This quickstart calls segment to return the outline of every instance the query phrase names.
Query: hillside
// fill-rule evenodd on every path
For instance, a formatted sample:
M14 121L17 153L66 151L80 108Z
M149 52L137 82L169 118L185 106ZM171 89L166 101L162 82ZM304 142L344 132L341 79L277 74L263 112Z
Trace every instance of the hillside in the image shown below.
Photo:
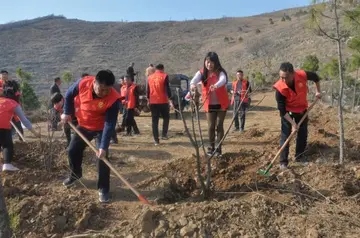
M281 61L288 60L297 65L303 60L304 56L315 52L321 60L327 59L335 54L336 49L327 40L317 36L304 27L309 15L303 13L306 8L296 8L251 17L237 18L226 18L210 20L195 20L180 22L169 21L165 22L89 22L61 17L51 16L30 20L0 25L0 67L5 68L14 75L16 67L21 66L24 70L33 72L38 91L47 90L54 77L59 75L66 70L72 71L76 78L83 72L94 73L101 68L109 68L118 76L123 73L130 62L135 62L135 69L140 71L143 78L144 68L150 63L163 63L170 74L176 72L191 75L201 66L204 55L210 50L218 52L223 65L230 73L239 67L248 72L249 69L264 70L264 58L273 58L272 67L276 69ZM280 21L284 14L290 15L292 21ZM269 18L273 18L274 24L270 24Z

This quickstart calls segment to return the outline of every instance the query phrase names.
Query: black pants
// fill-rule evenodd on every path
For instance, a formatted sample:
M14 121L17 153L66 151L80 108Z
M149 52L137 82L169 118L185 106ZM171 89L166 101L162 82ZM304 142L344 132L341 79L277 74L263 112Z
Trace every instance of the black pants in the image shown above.
M308 130L308 118L306 118L301 125L297 133L295 158L300 159L303 155L307 144ZM284 118L282 118L281 121L281 135L280 146L282 146L291 133L292 129L292 127L290 123ZM285 148L280 155L280 163L283 164L287 165L288 163L289 147L289 143ZM300 123L299 122L304 114L295 114L290 117L294 118L296 123Z
M66 123L63 128L64 133L66 137L67 142L67 146L65 147L68 147L71 141L71 127ZM72 119L72 121L73 125L77 126L78 124L77 118L76 117Z
M220 105L209 105L209 110L206 114L208 126L208 134L211 152L215 149L215 142L219 144L224 135L224 120L227 112L222 110ZM219 145L218 149L221 153L221 145Z
M134 113L135 115L134 109L126 109L127 113L126 122L126 131L128 135L131 134L131 130L133 129L135 134L139 134L140 133L135 120Z
M240 129L244 130L245 122L246 108L247 110L248 104L243 102L240 107L239 111L237 111L238 108L241 101L235 100L233 106L233 110L235 119L234 121L236 130L237 129L242 128ZM240 117L240 128L239 125L239 115Z
M14 153L14 148L12 138L12 134L10 129L0 129L0 147L2 150L4 161L5 164L11 163Z
M159 142L159 132L158 127L160 115L163 119L163 123L162 136L166 137L167 136L170 118L170 111L169 104L167 103L165 104L151 104L150 107L152 118L152 129L154 140L155 142Z
M121 128L124 130L126 126L127 111L124 105L122 109L122 115L123 113L122 118Z
M68 153L69 161L69 165L72 171L70 176L74 178L82 178L82 167L83 153L87 145L82 138L78 134L74 134L71 140L69 147ZM97 186L100 191L105 193L109 192L110 186L110 169L102 160L98 159L97 161L98 173L98 179ZM96 144L98 148L101 141L102 131L90 131L84 128L77 126L80 132L90 141L96 137ZM108 158L108 151L106 151L106 158Z
M23 136L24 134L24 133L21 123L21 121L15 121L13 118L12 121L16 127L21 133ZM17 134L16 130L14 130L16 129L12 127L12 135L13 133ZM22 141L23 141L23 140L19 134L18 137L19 135L19 140Z

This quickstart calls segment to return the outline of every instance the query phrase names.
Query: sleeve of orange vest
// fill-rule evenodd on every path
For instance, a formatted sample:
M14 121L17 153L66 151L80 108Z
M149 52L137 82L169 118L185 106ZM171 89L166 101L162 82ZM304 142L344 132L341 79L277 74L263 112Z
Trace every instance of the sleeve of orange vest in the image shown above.
M67 91L65 96L64 109L64 114L69 115L74 115L74 99L79 93L79 84L81 80L80 78L79 80L72 85Z
M169 99L170 99L172 95L171 92L169 81L168 75L167 77L166 75L165 82L165 86L167 95Z
M281 118L282 117L285 116L286 112L286 97L282 95L279 91L276 90L276 93L275 97L278 105L278 109L280 113Z
M103 131L100 145L99 149L104 149L104 150L108 149L110 142L111 137L115 129L118 114L119 102L117 99L107 111L106 110L105 119L104 129Z

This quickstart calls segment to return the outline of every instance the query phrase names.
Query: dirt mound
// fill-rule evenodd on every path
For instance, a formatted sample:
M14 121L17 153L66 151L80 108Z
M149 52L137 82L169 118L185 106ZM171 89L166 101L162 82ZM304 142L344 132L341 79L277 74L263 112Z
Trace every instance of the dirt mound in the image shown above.
M21 237L45 237L51 234L63 234L74 231L83 230L91 226L92 229L99 229L103 228L103 223L99 215L107 210L94 203L95 199L89 198L89 193L85 188L68 193L67 189L61 186L61 182L67 173L67 163L64 150L64 144L60 143L55 143L52 147L52 152L49 151L48 145L44 142L15 143L16 153L14 162L21 170L15 173L6 173L2 174L4 195L6 198L12 226L15 233ZM51 168L47 170L46 165L52 164Z
M244 135L246 138L261 137L265 134L265 130L263 129L254 128L250 128L250 129L245 131L244 134Z

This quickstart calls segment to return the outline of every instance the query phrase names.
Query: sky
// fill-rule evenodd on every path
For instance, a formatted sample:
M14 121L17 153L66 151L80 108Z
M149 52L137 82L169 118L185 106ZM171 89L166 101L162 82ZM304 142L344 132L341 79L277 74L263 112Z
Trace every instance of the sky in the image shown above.
M289 8L305 6L310 4L311 0L0 0L1 5L0 20L0 24L16 21L35 18L52 14L57 15L61 15L71 19L77 18L82 20L93 21L164 21L173 20L180 21L184 20L220 18L224 16L229 17L238 17L255 15L267 12Z

